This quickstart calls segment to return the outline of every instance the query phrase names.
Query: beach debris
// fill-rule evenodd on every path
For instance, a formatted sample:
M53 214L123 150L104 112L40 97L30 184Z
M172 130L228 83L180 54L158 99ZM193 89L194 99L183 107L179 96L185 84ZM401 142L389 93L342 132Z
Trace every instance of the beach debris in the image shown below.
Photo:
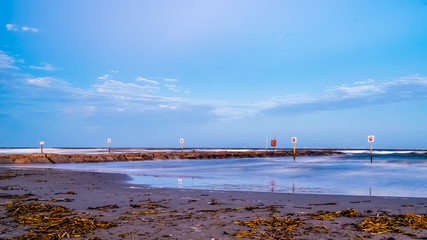
M69 191L67 192L61 192L55 193L55 195L64 194L73 195L77 195L77 193L73 191Z
M92 210L107 211L109 209L116 209L120 207L115 204L113 205L109 205L97 207L88 207L88 210Z
M215 199L213 199L209 202L207 203L210 205L219 205L220 203Z
M327 205L337 205L337 202L333 202L329 203L311 203L308 205L312 206L316 206Z
M14 175L11 175L7 174L7 175L0 176L0 180L7 180L18 176Z
M147 203L149 204L143 204L139 205L131 204L130 206L133 208L143 208L152 209L163 208L167 208L167 207L157 204Z
M53 199L55 198L51 198L47 199L37 199L37 201L42 201L57 202L71 202L75 201L73 199L65 198L59 198Z
M7 203L7 212L14 221L19 223L34 226L30 230L29 234L23 236L11 238L15 240L22 239L58 239L74 237L80 237L84 234L89 233L93 233L94 230L100 228L105 228L104 229L116 226L114 223L106 221L99 221L87 218L71 217L71 215L75 215L72 210L61 206L38 203L37 202L25 204L21 201L13 201Z
M311 226L305 230L310 230L314 232L315 233L329 233L330 231L330 229L324 225L314 225L316 226Z
M362 215L359 213L354 209L349 209L347 210L340 211L334 212L319 212L313 215L314 219L320 220L327 219L331 219L341 217L345 217L354 218L359 217Z
M8 195L0 195L0 199L25 199L36 195L29 193L28 194L24 194Z
M382 216L370 217L366 218L358 225L361 230L368 232L375 235L376 234L391 232L400 234L413 235L413 234L400 230L400 228L406 226L415 229L427 229L427 216L423 216L409 213L405 213L407 214L388 217L389 216Z

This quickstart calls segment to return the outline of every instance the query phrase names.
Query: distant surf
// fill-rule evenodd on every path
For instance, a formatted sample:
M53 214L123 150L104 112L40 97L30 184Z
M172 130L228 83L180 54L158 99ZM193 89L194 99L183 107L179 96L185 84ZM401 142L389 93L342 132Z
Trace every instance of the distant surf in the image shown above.
M345 150L343 154L327 156L313 156L297 157L295 162L292 157L247 158L219 159L199 159L195 160L181 159L154 161L117 162L72 164L16 165L12 167L33 167L117 173L124 173L130 175L133 179L132 183L143 184L161 188L184 188L218 190L225 190L296 193L351 195L393 196L408 197L427 197L427 153L423 151L398 151L382 150L374 151L373 164L370 163L370 152L365 150ZM140 149L133 148L125 151L139 151ZM212 151L220 151L225 149L208 149ZM173 149L169 151L178 151Z

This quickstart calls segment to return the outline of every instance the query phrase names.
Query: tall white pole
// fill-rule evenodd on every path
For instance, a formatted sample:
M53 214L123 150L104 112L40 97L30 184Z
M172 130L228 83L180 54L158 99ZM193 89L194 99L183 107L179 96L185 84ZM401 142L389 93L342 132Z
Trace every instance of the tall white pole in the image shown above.
M266 137L266 152L268 149L268 137Z

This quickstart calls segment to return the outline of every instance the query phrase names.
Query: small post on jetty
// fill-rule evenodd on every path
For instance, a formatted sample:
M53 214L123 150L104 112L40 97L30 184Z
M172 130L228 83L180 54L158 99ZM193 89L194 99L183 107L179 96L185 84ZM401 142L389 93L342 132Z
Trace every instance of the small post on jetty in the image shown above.
M183 147L184 139L180 139L181 148L181 152L183 152Z
M374 136L372 135L370 136L368 136L368 140L370 143L370 156L371 162L372 164L373 154L372 147L374 140Z
M296 137L292 137L293 149L293 154L294 160L295 162L296 155L296 151L295 147L297 140L297 138Z
M41 153L43 153L43 149L44 141L40 141L41 149Z
M111 152L110 147L111 143L111 139L108 139L108 152L110 153Z

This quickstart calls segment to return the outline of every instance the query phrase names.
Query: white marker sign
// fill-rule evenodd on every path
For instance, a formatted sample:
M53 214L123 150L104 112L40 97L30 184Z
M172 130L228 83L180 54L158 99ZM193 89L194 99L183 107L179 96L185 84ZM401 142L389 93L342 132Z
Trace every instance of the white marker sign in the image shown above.
M297 142L297 137L292 137L292 142L295 143Z
M184 143L184 139L180 139L180 143L183 144Z
M108 143L111 143L111 139L108 139Z
M368 136L368 141L370 142L374 142L374 136Z
M44 141L40 141L40 145L44 145Z

